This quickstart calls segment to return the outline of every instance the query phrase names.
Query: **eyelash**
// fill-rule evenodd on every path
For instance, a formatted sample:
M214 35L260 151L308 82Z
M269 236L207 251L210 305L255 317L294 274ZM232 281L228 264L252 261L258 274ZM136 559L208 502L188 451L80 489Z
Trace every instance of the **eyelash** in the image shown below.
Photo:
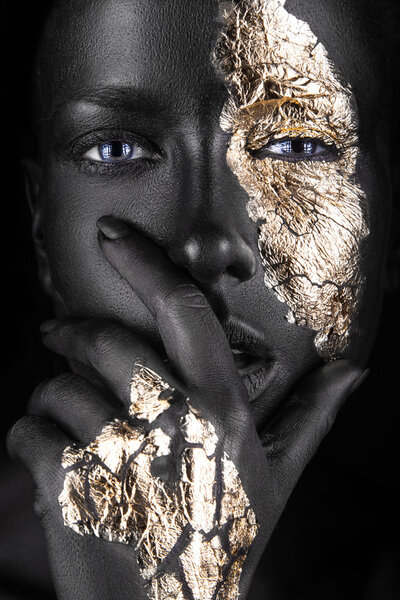
M267 158L289 162L311 162L332 161L336 160L341 155L335 144L327 144L319 138L302 137L296 136L298 137L292 137L276 138L271 140L265 145L257 149L249 149L249 153L256 159L261 160ZM286 143L294 143L299 141L303 144L311 143L322 148L322 152L308 156L306 154L298 152L299 156L280 154L276 152L272 152L268 149L279 144L283 145Z
M121 131L95 131L85 135L73 141L68 150L68 155L83 169L89 172L115 172L116 169L137 169L152 165L162 154L161 150L153 143L135 133L131 133L119 130ZM117 142L138 147L153 156L139 156L138 158L115 161L102 161L89 158L85 155L92 150L108 143Z

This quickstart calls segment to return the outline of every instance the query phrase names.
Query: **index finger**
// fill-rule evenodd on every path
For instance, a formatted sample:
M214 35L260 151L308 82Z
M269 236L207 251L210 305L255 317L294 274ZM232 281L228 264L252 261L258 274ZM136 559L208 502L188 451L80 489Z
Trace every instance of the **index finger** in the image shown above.
M176 266L159 247L133 230L123 222L113 217L100 218L97 224L100 230L99 243L106 257L113 266L123 277L157 320L159 331L171 364L178 376L187 386L224 392L242 389L243 384L236 369L229 344L221 325L204 295L190 280L187 274Z

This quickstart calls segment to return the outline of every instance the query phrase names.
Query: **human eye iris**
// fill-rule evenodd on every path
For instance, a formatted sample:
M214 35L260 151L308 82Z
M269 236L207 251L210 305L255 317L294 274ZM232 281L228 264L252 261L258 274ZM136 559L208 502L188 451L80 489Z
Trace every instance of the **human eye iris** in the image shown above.
M332 160L337 157L338 153L334 146L328 147L325 143L318 139L298 138L287 138L279 140L273 140L261 148L252 151L252 155L259 160L267 157L285 160L294 161L320 159L328 160Z
M111 140L102 142L91 148L84 154L84 158L97 162L108 163L118 163L131 161L140 158L150 158L151 154L139 145L135 143L121 140Z
M98 151L100 156L102 160L109 161L117 161L131 159L134 152L134 146L126 142L116 141L108 142L98 145Z
M307 156L311 156L319 154L324 151L324 147L316 141L296 139L292 140L288 139L282 141L273 143L268 146L269 152L284 155L297 156L302 155Z

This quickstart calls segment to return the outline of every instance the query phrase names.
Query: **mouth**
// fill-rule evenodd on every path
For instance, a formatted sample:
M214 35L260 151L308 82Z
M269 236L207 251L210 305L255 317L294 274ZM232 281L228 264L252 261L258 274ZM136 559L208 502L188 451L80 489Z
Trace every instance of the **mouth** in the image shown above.
M230 345L235 364L245 386L250 402L256 400L268 387L272 379L276 358L274 351L266 344L265 336L246 323L236 318L230 317L223 325L224 330Z

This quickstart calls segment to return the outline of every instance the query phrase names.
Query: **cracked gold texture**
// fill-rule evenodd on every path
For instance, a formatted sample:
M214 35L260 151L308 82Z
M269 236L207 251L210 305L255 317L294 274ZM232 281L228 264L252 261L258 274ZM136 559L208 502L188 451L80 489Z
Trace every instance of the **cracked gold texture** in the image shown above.
M66 472L64 487L59 499L65 524L81 535L90 534L111 541L134 545L137 551L140 571L146 583L150 598L157 600L233 600L238 598L240 577L245 558L258 530L256 518L240 480L236 467L220 447L214 427L182 396L177 400L172 389L151 369L136 363L132 379L130 417L127 421L117 419L106 425L94 441L84 448L69 446L63 453L62 464ZM171 481L153 474L152 468L159 458L174 463L176 478ZM171 419L175 419L175 434L171 435ZM176 402L183 404L179 412L174 412Z
M358 156L357 117L350 88L340 84L325 49L307 24L285 10L285 0L240 0L222 3L223 29L214 54L214 65L223 76L229 90L229 96L221 115L221 127L232 135L226 158L229 166L250 198L247 208L250 219L260 221L258 245L265 273L265 283L289 309L287 317L290 322L309 327L316 332L315 345L320 355L326 360L336 359L345 351L364 280L360 270L360 250L363 239L369 234L363 191L354 178ZM268 155L261 159L253 155L272 141L289 138L311 138L320 140L328 147L335 146L339 153L331 160L303 160L291 161Z

